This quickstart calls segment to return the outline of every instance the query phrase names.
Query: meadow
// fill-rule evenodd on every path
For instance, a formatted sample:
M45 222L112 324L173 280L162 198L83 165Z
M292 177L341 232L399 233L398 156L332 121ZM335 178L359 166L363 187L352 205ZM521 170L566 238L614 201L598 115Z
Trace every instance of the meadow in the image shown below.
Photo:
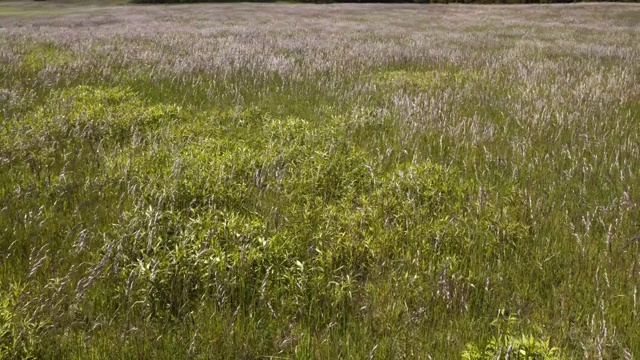
M527 5L372 5L235 4L155 6L0 2L0 359L325 359L340 358L493 359L632 359L640 357L639 298L640 260L640 4Z

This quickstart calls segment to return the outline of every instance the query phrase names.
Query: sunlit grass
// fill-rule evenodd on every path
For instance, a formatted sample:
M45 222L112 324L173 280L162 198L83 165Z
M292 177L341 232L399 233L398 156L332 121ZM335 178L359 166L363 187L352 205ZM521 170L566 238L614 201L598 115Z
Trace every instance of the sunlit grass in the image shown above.
M640 355L637 306L640 199L640 67L636 5L481 6L225 4L160 7L67 6L56 16L0 17L0 358L424 358L443 359L535 354L549 358L633 358Z

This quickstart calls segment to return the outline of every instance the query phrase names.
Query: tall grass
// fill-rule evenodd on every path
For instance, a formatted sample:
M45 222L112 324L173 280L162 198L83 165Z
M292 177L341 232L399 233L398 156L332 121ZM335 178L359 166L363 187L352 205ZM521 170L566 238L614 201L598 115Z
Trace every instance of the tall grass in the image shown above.
M332 5L328 6L237 4L158 7L70 7L55 17L3 17L0 12L0 358L433 358L525 357L610 359L640 357L637 290L640 280L640 86L639 7L635 5L490 6Z

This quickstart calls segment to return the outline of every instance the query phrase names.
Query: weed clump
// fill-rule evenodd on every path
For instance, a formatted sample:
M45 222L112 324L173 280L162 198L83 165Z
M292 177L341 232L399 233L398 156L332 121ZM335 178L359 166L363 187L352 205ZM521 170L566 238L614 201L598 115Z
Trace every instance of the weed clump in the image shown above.
M467 344L465 351L462 354L462 358L466 360L499 359L507 358L512 359L529 359L552 360L559 360L565 358L559 348L551 346L548 338L542 338L529 334L517 335L516 329L520 323L518 317L512 314L505 313L505 310L500 310L499 315L491 324L497 334L493 336L483 348L471 343Z

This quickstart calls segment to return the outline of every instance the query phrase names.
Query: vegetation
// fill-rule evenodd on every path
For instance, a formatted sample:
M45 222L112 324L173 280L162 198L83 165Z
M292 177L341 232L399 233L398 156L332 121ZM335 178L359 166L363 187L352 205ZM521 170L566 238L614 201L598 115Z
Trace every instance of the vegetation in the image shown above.
M640 41L640 8L634 5L576 5L557 7L430 7L426 12L414 5L338 5L334 6L237 4L178 7L135 7L65 6L56 17L4 16L0 9L0 359L174 358L372 358L495 359L634 358L640 356L637 298L640 281Z
M562 3L595 2L597 0L299 0L296 2L307 3L317 3L321 4L334 3L427 3L438 4L455 3L478 4L534 4L539 3L543 4ZM145 3L149 4L174 3L217 3L240 2L245 2L240 0L131 0L132 3ZM639 0L604 0L610 2L636 2ZM278 2L278 0L250 0L250 2ZM45 1L43 0L34 0L37 1Z

